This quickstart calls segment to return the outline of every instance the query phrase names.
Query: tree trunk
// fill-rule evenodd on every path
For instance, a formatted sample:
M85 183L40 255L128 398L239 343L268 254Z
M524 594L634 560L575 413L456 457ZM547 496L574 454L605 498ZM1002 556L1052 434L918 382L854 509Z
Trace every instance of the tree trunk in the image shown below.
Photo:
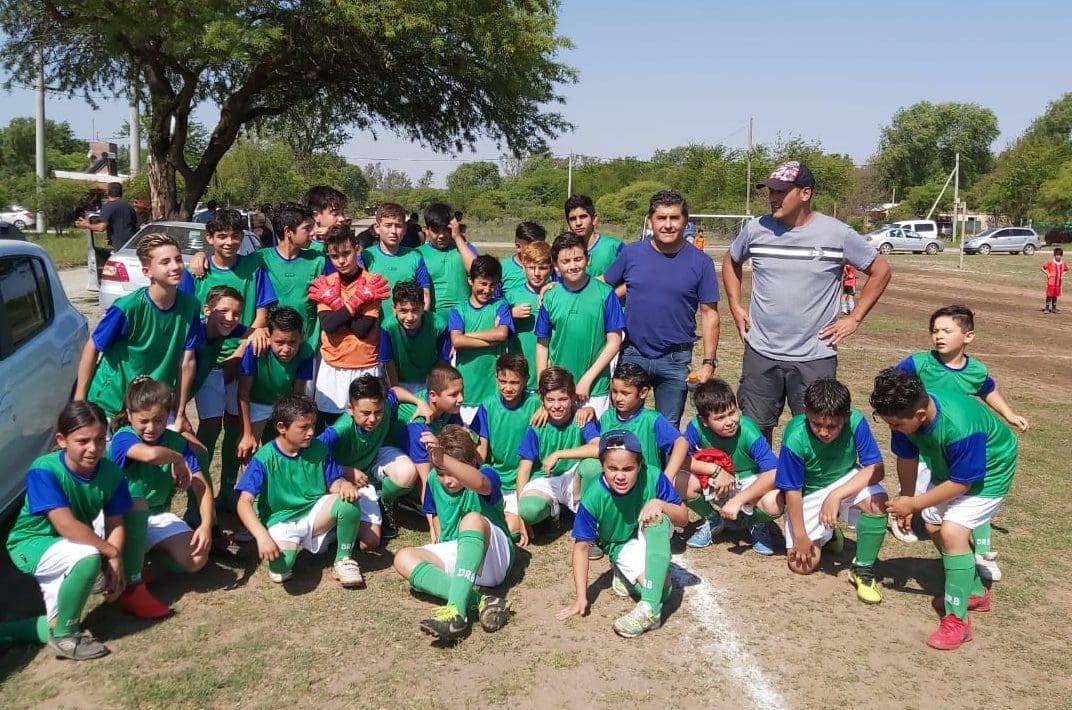
M151 216L153 220L174 219L181 219L180 208L177 197L176 168L168 153L160 154L153 150L152 160L148 163L148 181L150 189Z

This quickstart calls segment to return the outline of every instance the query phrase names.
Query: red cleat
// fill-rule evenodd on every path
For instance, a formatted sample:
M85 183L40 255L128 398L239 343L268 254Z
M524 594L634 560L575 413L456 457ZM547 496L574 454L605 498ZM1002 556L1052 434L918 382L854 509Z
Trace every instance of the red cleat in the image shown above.
M975 595L970 595L969 599L968 610L972 612L988 612L992 609L991 590L985 587L985 592L983 596ZM936 612L943 616L945 615L944 597L935 597L932 601L932 605Z
M938 629L927 638L926 645L939 650L955 650L965 643L973 639L970 618L962 620L952 614L947 614L941 619Z
M133 616L144 619L154 619L166 617L171 613L170 607L153 596L144 583L137 583L126 588L121 595L118 602L122 609Z

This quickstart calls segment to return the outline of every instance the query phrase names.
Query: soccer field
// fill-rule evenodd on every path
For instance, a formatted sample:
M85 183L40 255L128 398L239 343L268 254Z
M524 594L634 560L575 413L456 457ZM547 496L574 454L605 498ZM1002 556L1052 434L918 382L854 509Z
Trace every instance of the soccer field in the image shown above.
M941 564L929 543L903 544L888 535L879 557L884 599L877 607L860 604L846 579L854 548L851 538L841 556L826 555L818 572L806 578L786 570L784 553L761 559L736 537L721 536L706 550L689 550L675 537L674 593L664 627L630 642L613 635L610 623L632 606L611 593L607 561L592 563L593 603L590 617L558 623L553 614L572 600L568 529L546 531L521 553L506 589L516 614L495 636L478 630L454 648L433 648L416 625L431 609L430 601L413 596L390 568L392 550L424 541L424 532L408 529L379 555L359 555L369 589L345 592L330 577L330 555L300 555L293 581L282 587L269 583L253 553L234 559L214 559L202 573L188 578L167 578L153 585L154 592L176 609L174 616L155 623L136 621L93 598L84 625L113 650L109 657L82 665L55 660L43 650L24 648L0 654L0 707L143 707L290 706L421 708L487 707L882 707L886 708L1065 707L1072 705L1072 593L1065 585L1072 574L1072 504L1068 457L1072 438L1064 415L1072 387L1072 298L1064 315L1042 315L1044 255L967 257L963 272L956 269L959 254L936 256L894 256L892 283L876 310L841 350L839 376L851 387L855 405L869 416L866 398L877 370L929 345L927 317L938 306L961 302L976 310L977 337L968 353L986 363L1009 403L1032 422L1020 439L1020 466L1010 499L994 521L994 544L1006 579L994 585L994 610L974 616L975 640L954 652L935 652L923 643L938 621L930 599L941 591ZM5 556L0 565L3 618L32 614L41 605L33 579L15 573ZM735 384L740 371L741 345L724 307L719 374ZM872 425L887 454L887 489L897 489L886 426ZM91 311L96 301L68 288L76 303Z

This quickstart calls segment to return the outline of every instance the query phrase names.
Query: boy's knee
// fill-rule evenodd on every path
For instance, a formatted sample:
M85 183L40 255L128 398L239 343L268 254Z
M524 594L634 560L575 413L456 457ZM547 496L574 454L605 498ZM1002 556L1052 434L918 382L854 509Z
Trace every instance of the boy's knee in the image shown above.
M202 554L192 555L185 559L179 561L179 563L187 573L194 573L199 571L205 567L210 556L206 553Z
M419 560L415 552L415 548L403 548L394 555L392 566L397 573L404 578L408 579Z
M418 474L416 466L407 456L401 456L394 461L385 468L385 475L390 478L399 485L405 487L412 487L418 481Z
M482 532L486 535L490 532L488 519L479 513L471 512L464 515L459 524L459 530L473 530Z

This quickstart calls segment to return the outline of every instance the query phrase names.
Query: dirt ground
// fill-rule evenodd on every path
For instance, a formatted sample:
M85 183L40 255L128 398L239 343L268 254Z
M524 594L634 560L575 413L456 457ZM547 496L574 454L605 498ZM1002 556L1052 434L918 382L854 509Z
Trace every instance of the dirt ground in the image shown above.
M840 556L826 556L818 573L802 578L787 572L784 554L762 559L732 535L720 537L709 549L687 551L675 538L674 595L664 628L629 642L615 636L609 625L630 606L610 593L607 561L592 563L592 615L559 624L553 614L572 599L568 530L549 530L522 553L506 588L516 614L506 628L493 636L479 631L453 649L432 648L416 627L432 604L411 594L389 567L392 551L423 541L423 531L407 529L380 554L359 556L370 585L366 591L344 591L330 578L330 557L301 555L294 581L282 587L270 584L251 556L215 560L197 577L162 579L153 589L175 607L175 615L156 624L137 623L93 599L85 625L112 648L111 657L81 665L56 660L38 649L17 649L0 656L0 707L217 707L221 706L546 707L786 707L879 706L889 708L1072 707L1072 663L1069 659L1072 531L1068 455L1070 438L1064 418L1072 382L1072 314L1042 315L1041 257L971 257L959 272L955 253L937 257L894 257L893 284L861 330L842 347L839 371L864 414L871 379L880 368L928 346L927 317L938 306L960 301L976 309L978 336L970 352L988 365L1010 404L1033 423L1021 440L1021 466L1012 496L996 520L994 545L1007 578L994 586L995 610L974 616L975 640L953 653L934 652L922 643L938 622L929 602L941 589L941 567L929 543L903 544L889 536L879 557L885 597L881 606L860 605L846 579L853 543ZM41 605L33 581L14 572L6 558L0 565L4 618L31 613ZM724 308L720 374L733 382L739 374L741 346ZM875 432L885 449L889 432L876 423ZM897 488L890 458L887 488ZM93 299L76 299L90 311Z

